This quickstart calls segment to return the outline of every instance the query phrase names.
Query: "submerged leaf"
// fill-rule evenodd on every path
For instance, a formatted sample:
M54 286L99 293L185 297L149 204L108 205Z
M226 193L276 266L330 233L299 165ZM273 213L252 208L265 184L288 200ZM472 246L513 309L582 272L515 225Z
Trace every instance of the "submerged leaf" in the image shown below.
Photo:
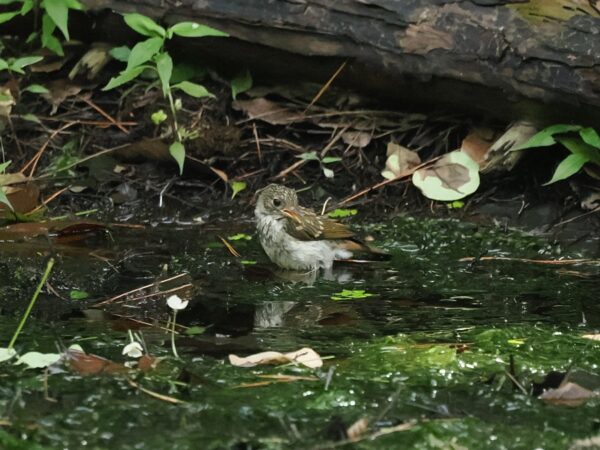
M340 292L336 293L331 296L331 299L336 301L343 300L360 299L370 297L374 295L374 294L366 292L365 290L350 290L344 289Z
M555 389L549 389L539 396L540 399L547 403L555 405L572 406L578 406L584 403L589 399L593 397L597 397L599 394L572 382L568 382Z

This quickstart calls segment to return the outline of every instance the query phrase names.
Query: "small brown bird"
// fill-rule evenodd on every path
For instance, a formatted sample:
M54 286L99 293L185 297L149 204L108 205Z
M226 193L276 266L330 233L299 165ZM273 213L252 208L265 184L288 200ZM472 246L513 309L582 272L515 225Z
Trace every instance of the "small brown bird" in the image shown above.
M273 263L284 269L299 270L316 270L320 268L331 269L334 260L351 258L354 252L364 252L384 254L381 250L371 248L357 239L355 233L346 226L325 216L317 215L313 210L299 206L296 190L277 184L271 184L258 192L258 198L255 210L258 234L262 247Z

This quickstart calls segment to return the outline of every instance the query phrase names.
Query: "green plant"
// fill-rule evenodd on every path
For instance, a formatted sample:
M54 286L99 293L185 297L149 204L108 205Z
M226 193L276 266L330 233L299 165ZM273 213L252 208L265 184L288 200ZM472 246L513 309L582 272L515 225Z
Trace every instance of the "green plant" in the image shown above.
M21 3L21 8L17 10L7 12L0 14L0 24L8 22L18 15L24 16L34 11L41 9L43 12L41 22L41 30L35 30L27 37L26 43L34 42L39 36L42 47L46 48L61 56L65 55L60 41L55 35L55 30L58 28L68 42L70 38L68 28L69 10L82 10L82 5L76 0L43 0L40 2L37 0L2 0L1 4Z
M338 162L343 159L339 157L334 157L326 156L322 158L318 156L316 151L311 151L300 154L296 157L308 161L318 161L320 165L324 175L328 178L334 178L334 171L326 166L332 163Z
M172 84L173 70L173 62L171 56L165 49L165 43L174 36L185 37L228 36L227 34L210 27L192 22L181 22L165 29L148 17L138 14L128 14L123 17L128 26L148 39L137 43L128 53L125 49L119 48L120 57L127 55L127 66L119 75L111 79L103 89L108 90L115 88L136 79L146 71L156 72L164 97L168 100L171 116L174 138L169 148L170 153L177 162L181 173L183 169L185 154L184 140L189 133L177 123L177 107L174 95L174 91L181 91L196 98L209 97L215 97L204 86L188 81L180 81Z
M6 192L6 186L2 185L8 180L6 173L6 168L11 164L11 160L0 164L0 202L8 206L13 211L13 207L8 198Z
M551 180L544 184L547 185L568 178L578 172L585 164L590 163L600 167L600 137L595 129L578 125L560 124L547 127L533 136L526 142L512 151L519 151L527 149L551 146L559 143L569 150L571 154L561 161L555 170Z

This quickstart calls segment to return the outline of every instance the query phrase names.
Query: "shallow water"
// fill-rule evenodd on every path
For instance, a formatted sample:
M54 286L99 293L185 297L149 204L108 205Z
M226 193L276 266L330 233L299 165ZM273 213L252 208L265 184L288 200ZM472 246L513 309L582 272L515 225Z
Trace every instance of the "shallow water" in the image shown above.
M339 264L331 277L300 277L278 272L267 262L255 238L229 241L242 256L235 259L218 238L253 232L252 223L227 224L217 230L203 225L161 225L143 230L112 229L73 244L41 240L18 244L0 244L4 254L0 298L0 340L8 342L42 272L47 252L54 251L59 257L49 282L55 294L43 294L16 345L17 351L51 351L78 343L88 352L122 363L128 328L142 333L149 353L164 358L154 371L83 376L69 369L53 370L47 378L49 400L45 399L44 372L3 363L0 367L1 448L17 448L20 440L41 448L206 449L328 448L341 445L345 429L363 417L371 424L353 448L566 448L577 439L599 435L598 396L576 407L546 404L530 393L533 385L551 371L568 372L590 390L599 389L600 343L580 337L600 328L597 265L560 266L501 260L466 262L460 258L487 256L550 260L594 255L567 254L542 238L460 222L401 218L384 225L364 224L358 227L392 255L389 261L366 264ZM189 282L192 286L184 291L191 304L176 317L180 325L207 327L203 334L176 338L180 359L173 358L168 334L163 329L169 317L164 295L114 302L95 309L94 303L182 272L190 275L161 286L162 291ZM266 350L291 351L310 346L325 358L323 368L313 370L292 365L240 368L229 365L227 354L246 355ZM174 405L132 387L128 378L151 391L184 401ZM278 382L260 376L278 374L311 377L316 379ZM333 300L344 291L364 291L369 297ZM83 301L68 299L74 289L84 290L91 296ZM407 429L376 435L404 423ZM510 380L516 378L525 393Z

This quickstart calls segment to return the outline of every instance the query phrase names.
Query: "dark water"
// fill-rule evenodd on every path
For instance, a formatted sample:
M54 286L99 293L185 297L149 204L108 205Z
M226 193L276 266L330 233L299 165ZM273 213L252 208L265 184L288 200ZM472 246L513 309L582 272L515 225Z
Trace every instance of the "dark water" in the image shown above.
M84 376L64 366L45 377L43 371L0 362L0 448L113 449L231 449L328 448L343 445L344 430L363 417L370 423L361 440L346 448L483 448L564 449L581 439L600 435L600 400L597 396L576 407L546 404L531 393L550 371L568 372L570 378L591 390L600 389L600 343L581 337L600 329L599 269L593 265L558 266L511 260L464 262L461 258L486 256L531 259L579 258L591 255L569 254L541 238L453 221L400 219L385 225L362 225L362 231L374 236L378 245L392 253L390 262L338 265L331 277L302 277L276 272L263 255L255 239L229 240L242 256L235 259L217 238L253 232L252 223L228 225L218 231L203 225L163 225L143 230L113 229L70 243L43 240L3 245L0 338L6 346L43 271L48 251L59 258L49 281L54 293L44 292L17 343L16 350L50 352L78 343L85 351L121 363L127 360L121 353L130 329L140 332L151 355L163 358L154 370ZM92 305L124 292L183 272L188 275L156 289L164 290L191 283L181 294L191 300L189 306L177 315L179 325L206 327L203 334L177 337L180 360L173 357L166 325L169 311L163 294L136 300L131 296L95 309ZM291 351L310 346L324 358L324 367L314 370L293 365L240 368L229 365L228 354L247 355L266 350ZM130 380L148 390L183 401L177 405L158 399L131 386ZM303 376L315 379L277 382L263 375ZM70 300L70 294L75 289L89 293L88 300ZM332 300L345 294L366 298ZM389 428L408 423L405 430Z

